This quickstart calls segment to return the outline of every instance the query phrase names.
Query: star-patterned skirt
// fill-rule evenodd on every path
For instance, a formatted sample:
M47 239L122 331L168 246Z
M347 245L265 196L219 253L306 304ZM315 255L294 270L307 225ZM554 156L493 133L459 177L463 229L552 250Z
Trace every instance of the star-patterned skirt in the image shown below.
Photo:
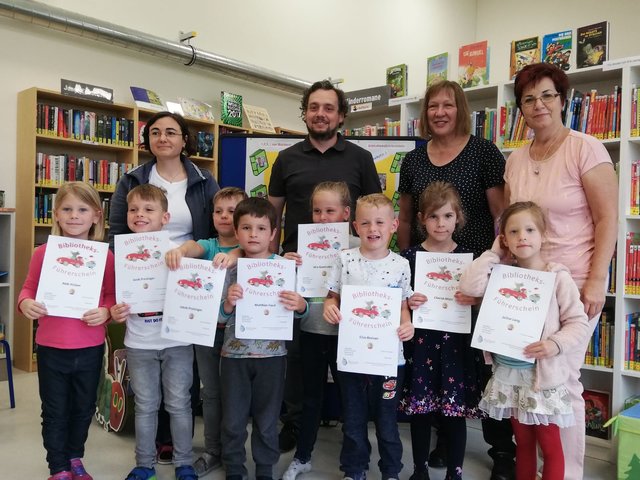
M471 335L422 329L416 329L414 339L405 345L405 355L407 359L403 395L399 408L407 415L438 412L446 416L456 416L470 418L481 418L485 416L478 406L482 392L482 387L479 372L483 362L482 352L470 347Z

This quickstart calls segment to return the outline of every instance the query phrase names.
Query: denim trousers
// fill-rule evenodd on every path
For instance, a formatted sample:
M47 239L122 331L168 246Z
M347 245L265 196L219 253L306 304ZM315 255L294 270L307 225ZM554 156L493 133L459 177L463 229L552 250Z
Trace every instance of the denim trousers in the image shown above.
M155 462L156 450L156 433L158 425L158 410L163 397L165 408L170 417L170 427L173 440L173 462L176 467L192 464L192 418L190 390L193 379L193 345L154 350L127 348L127 356L132 388L135 395L135 422L136 444L135 453L137 466L152 468Z
M96 409L97 388L104 355L104 344L98 346L76 349L61 349L39 345L37 353L38 377L42 411L42 427L43 445L47 452L46 457L51 475L70 469L69 459L82 458L90 424Z
M338 336L324 335L300 331L300 342L303 377L303 405L301 427L298 438L295 458L305 463L309 461L316 441L322 412L322 404L324 396L324 389L327 379L327 372L330 367L335 382L339 381L336 366Z
M378 464L383 480L397 477L402 468L402 447L397 424L397 410L402 388L404 367L399 365L397 377L389 377L343 372L339 372L339 379L344 418L343 429L343 444L340 456L341 468L347 477L358 478L369 468L370 444L368 440L368 422L371 418L375 423L380 459Z
M213 347L199 345L195 345L195 352L200 380L202 384L201 394L204 429L204 441L205 451L212 455L221 456L221 430L222 412L220 378L220 354L224 338L224 328L217 328Z
M222 403L223 407L222 434L222 457L227 476L238 475L247 478L245 442L247 438L247 424L250 416L253 418L251 444L256 476L265 476L271 478L273 474L273 466L278 462L280 455L278 439L278 422L283 396L286 361L285 356L254 358L221 358Z

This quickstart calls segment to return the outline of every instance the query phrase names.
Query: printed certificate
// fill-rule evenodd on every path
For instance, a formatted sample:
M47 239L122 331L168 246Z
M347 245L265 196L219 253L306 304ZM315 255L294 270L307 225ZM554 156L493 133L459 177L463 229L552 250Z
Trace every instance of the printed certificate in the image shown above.
M341 293L341 305L340 310L342 318L339 325L337 360L338 371L388 376L396 376L399 360L399 350L400 344L397 332L400 322L400 315L402 299L402 290L398 288L343 285Z
M46 306L49 315L80 319L86 311L97 308L99 304L108 248L108 244L103 242L90 241L50 235L48 239L35 301L42 303Z
M214 343L222 292L226 273L226 269L214 268L210 260L182 258L180 268L169 272L167 276L166 291L163 313L161 336L168 339L212 347Z
M305 297L324 297L328 294L325 282L330 270L335 263L340 251L349 247L349 225L348 222L317 224L298 224L298 253L302 258L302 263L298 268L297 274L296 291Z
M497 264L492 270L473 334L471 346L480 349L532 363L534 359L524 357L523 350L526 346L540 340L544 324L555 287L556 273L539 271Z
M462 272L473 260L473 253L445 253L417 252L416 257L414 290L425 295L428 300L418 309L413 311L413 323L415 328L419 328L459 333L471 333L471 307L458 304L453 297L458 290L459 282Z
M279 259L261 259L239 258L237 266L237 282L243 287L243 298L236 304L236 324L235 335L239 339L274 340L293 340L293 311L286 310L279 299L279 293L284 290L295 291L295 262L291 260Z
M114 236L116 287L116 299L118 303L124 302L129 305L132 313L141 313L162 311L164 304L168 270L165 261L165 254L170 248L169 231L158 231L157 232L137 233L118 235Z

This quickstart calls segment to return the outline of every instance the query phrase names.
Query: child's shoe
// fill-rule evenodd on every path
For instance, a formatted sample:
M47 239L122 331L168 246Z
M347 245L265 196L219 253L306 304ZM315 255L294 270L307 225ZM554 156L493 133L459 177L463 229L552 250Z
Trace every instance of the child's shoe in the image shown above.
M198 476L194 469L191 465L185 465L176 467L175 472L176 480L197 480Z
M409 480L430 480L429 478L429 474L427 470L419 471L415 471L415 469L413 473L409 478Z
M353 474L353 475L344 477L343 480L366 480L366 472L362 472L362 473Z
M128 475L125 480L157 480L155 468L139 467L135 467Z
M70 460L71 471L72 479L75 480L93 480L92 476L87 473L80 458L75 458Z
M74 480L70 471L62 471L50 476L48 480Z
M298 459L294 457L293 460L283 475L282 480L295 480L297 476L301 474L310 472L312 467L310 462L303 463Z
M194 469L199 477L203 477L212 471L223 466L219 455L215 455L204 452L194 463Z

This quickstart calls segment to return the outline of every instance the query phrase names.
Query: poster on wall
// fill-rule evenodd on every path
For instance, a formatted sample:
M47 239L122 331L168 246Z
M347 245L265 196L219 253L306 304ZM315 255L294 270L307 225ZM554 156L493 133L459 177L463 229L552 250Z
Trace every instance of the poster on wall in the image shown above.
M268 183L274 163L280 151L281 151L301 141L301 138L282 138L267 137L263 138L246 138L246 150L245 191L252 197L259 197L266 198L268 194Z

